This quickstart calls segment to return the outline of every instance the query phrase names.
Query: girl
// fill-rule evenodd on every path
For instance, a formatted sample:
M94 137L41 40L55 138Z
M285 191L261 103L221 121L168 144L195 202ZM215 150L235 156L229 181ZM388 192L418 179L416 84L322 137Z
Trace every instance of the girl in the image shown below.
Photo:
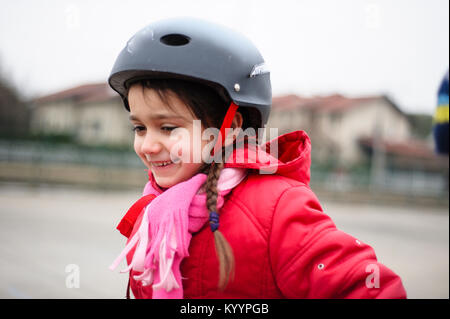
M241 35L223 27L195 19L177 18L156 22L143 29L130 39L116 61L108 82L122 97L135 131L134 149L149 170L149 179L142 196L130 209L118 225L118 229L128 238L126 247L110 267L114 270L124 257L128 260L129 284L136 298L405 298L406 294L399 276L378 262L372 248L349 235L338 230L330 218L323 212L318 200L309 187L310 141L305 132L298 131L283 135L261 146L258 142L261 128L266 124L271 105L271 89L269 73L260 54L253 44ZM229 128L245 130L246 134L226 134ZM211 127L220 133L211 135Z

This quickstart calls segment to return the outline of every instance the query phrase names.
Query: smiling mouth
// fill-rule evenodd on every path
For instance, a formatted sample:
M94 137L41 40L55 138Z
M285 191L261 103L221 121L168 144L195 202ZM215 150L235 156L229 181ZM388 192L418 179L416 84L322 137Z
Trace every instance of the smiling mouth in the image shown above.
M151 162L150 164L154 167L163 167L173 164L173 162L171 161L162 161L158 162Z

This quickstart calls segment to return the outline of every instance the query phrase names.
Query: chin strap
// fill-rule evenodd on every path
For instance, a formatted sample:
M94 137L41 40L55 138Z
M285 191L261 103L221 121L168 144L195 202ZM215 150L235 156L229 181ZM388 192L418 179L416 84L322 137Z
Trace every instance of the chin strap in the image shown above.
M217 140L216 143L211 155L214 156L214 154L221 149L224 144L226 138L225 131L227 128L231 128L231 125L235 115L238 108L238 106L233 102L231 102L224 119L222 125L220 129L220 133L218 138L221 138L221 143L217 143L219 142Z

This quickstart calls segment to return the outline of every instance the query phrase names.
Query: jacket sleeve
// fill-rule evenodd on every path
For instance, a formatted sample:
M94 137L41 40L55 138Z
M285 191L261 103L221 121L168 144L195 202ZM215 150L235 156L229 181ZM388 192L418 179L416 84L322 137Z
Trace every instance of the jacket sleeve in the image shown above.
M381 298L385 299L406 298L406 293L399 276L382 264L378 262L373 249L350 235L338 230L332 220L323 212L318 200L312 191L306 185L288 188L279 198L274 211L272 226L269 242L271 263L277 285L282 293L287 298Z

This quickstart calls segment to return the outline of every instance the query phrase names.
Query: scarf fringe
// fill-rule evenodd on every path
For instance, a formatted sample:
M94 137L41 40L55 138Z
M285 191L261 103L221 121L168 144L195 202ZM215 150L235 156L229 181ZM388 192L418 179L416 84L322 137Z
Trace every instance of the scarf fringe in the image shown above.
M182 235L188 233L188 224L187 219L182 217L188 215L190 200L184 203L179 209L175 210L172 214L168 213L162 215L161 221L157 224L150 224L152 203L147 206L139 228L121 253L109 268L113 271L134 247L136 247L135 252L129 266L122 270L121 273L131 272L131 270L142 273L133 277L136 281L141 281L144 286L152 284L155 280L154 271L157 269L160 280L152 285L155 290L164 288L168 293L173 289L179 289L182 284L177 282L172 267L176 255L182 259L188 255L188 246L190 238L187 239ZM196 179L199 185L195 191L205 182L206 176L197 175ZM176 229L176 224L179 229L177 233Z

